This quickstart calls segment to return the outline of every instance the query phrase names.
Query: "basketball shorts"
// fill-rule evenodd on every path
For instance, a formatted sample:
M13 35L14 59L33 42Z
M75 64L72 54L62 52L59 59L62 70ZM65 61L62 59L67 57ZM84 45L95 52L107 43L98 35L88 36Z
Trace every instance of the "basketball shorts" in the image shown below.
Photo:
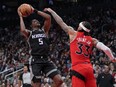
M44 74L49 77L53 79L54 76L60 73L57 69L56 65L51 61L48 61L47 56L46 58L43 56L33 56L30 60L30 71L32 75L31 78L32 76L32 80L35 84L35 82L40 82L43 75Z
M72 70L77 71L75 72L79 72L77 73L81 75L86 79L84 80L83 80L79 78L74 75L72 75L72 87L97 87L96 84L96 78L95 80L93 69L91 64L89 63L87 64L78 64L72 67Z

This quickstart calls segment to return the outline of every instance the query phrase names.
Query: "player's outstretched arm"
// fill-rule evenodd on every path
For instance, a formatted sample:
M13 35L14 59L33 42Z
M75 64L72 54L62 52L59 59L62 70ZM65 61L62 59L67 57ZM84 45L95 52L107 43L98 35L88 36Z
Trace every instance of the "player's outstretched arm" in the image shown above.
M44 19L45 17L44 26L43 27L46 33L48 33L49 30L51 26L51 16L48 14L44 12L40 11L39 11L36 9L34 9L34 12L43 17Z
M18 14L20 18L20 31L27 39L30 33L30 31L26 29L23 19L21 12L20 12L18 8L17 12L18 10Z
M61 27L66 33L70 34L74 34L75 30L71 27L67 25L57 13L50 8L45 8L44 11L48 11L50 14L51 12L51 14L55 20Z
M105 54L109 57L111 61L115 60L115 58L112 53L112 52L109 47L108 47L101 42L100 43L97 39L93 38L93 42L96 48L100 49L100 50L104 51Z

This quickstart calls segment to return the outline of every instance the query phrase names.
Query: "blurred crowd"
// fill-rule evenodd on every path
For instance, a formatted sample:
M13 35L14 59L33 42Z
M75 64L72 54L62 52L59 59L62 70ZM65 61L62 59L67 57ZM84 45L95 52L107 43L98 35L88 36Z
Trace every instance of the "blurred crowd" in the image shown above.
M89 21L92 25L93 29L91 33L92 36L105 44L109 47L110 47L115 57L116 55L116 7L110 6L111 5L107 6L104 5L108 3L103 3L91 4L85 3L84 5L75 3L62 3L51 6L63 19L67 24L75 28L75 30L78 26L79 22L84 21L84 20ZM5 75L20 69L23 67L24 63L26 63L30 57L28 45L23 37L20 33L19 28L19 24L18 16L12 20L16 21L17 20L18 22L13 24L14 25L8 26L0 27L0 84L4 85L7 81L7 85L11 84L15 87L18 82L17 79L19 74L15 74L9 77L11 78L6 81L5 79ZM68 86L71 85L71 81L69 73L71 65L69 48L69 44L68 35L58 26L56 22L52 19L52 24L49 35L50 43L50 50L48 58L53 61L61 72L61 74L64 80ZM95 77L97 78L100 73L104 72L104 65L108 65L110 69L109 68L109 73L114 76L115 81L114 85L116 82L116 65L110 61L108 57L101 51L100 51L95 48L93 48L93 53L91 56L91 63L93 64L94 72ZM11 8L9 8L3 5L1 5L1 10L8 9L4 11L6 14L11 11ZM42 82L43 86L45 83L49 84L53 81L49 81L51 80L45 78ZM1 21L3 21L3 18L8 21L8 18L3 17L1 13L0 20ZM10 21L13 18L9 18ZM11 87L12 86L7 86L7 87ZM44 86L47 87L49 86Z

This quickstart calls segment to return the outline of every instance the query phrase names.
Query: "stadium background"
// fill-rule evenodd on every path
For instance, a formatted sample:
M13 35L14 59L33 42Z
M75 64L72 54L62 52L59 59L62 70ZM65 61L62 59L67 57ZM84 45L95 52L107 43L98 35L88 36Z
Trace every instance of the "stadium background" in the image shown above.
M6 85L14 85L14 87L16 87L17 82L19 74L22 72L22 68L23 66L27 61L30 56L29 51L28 45L23 37L20 33L19 28L19 18L17 13L17 9L20 4L24 3L28 3L39 10L43 10L46 7L50 7L56 11L63 19L67 24L76 28L80 21L86 20L90 22L92 25L93 29L91 35L101 41L109 47L110 47L113 52L113 53L116 57L116 5L116 0L16 0L3 0L1 1L0 2L0 87L5 84ZM70 79L69 72L71 64L70 62L69 47L69 43L67 34L62 30L52 18L52 24L49 35L50 39L50 46L49 59L54 61L61 72L63 78L66 83L66 84L70 85ZM98 74L102 72L103 72L103 67L105 64L109 65L110 69L110 73L116 78L115 73L115 65L111 62L109 60L105 54L101 51L98 51L98 50L94 48L93 50L93 54L91 58L91 61L93 65L95 73L96 79L98 75ZM43 19L37 15L33 14L29 16L25 18L24 18L27 28L30 29L30 25L29 21L34 18L38 18L39 19L41 23L43 23ZM51 84L53 82L49 80L46 80L42 75L43 84L47 82L47 83Z

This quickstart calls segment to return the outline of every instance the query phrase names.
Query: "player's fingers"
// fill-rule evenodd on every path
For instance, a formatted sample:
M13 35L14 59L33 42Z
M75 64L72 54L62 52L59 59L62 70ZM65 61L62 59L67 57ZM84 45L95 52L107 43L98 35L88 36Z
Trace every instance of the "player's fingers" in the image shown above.
M20 9L19 7L17 11L19 16L23 16L22 15L20 11Z
M47 12L52 12L52 9L50 8L45 8L44 11Z
M18 7L17 12L20 13L20 7Z
M32 12L34 12L34 7L33 7L30 5L32 9Z
M48 8L46 8L42 11L47 12L48 10Z

